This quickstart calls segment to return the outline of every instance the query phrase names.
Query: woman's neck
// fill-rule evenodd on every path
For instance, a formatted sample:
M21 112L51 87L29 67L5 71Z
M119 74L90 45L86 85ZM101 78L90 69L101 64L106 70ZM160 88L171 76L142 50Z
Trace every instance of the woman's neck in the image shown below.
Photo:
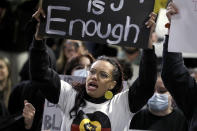
M88 95L86 91L85 92L84 98L88 101L96 104L100 104L105 102L106 101L108 100L104 98L106 97L103 96L98 98L94 98Z

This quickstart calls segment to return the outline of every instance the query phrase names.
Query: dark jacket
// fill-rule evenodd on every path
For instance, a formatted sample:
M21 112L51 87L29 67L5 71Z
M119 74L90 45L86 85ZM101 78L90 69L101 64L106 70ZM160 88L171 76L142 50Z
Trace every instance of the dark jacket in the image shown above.
M13 91L12 92L10 96L8 108L11 115L17 114L19 113L23 114L22 113L24 106L24 100L28 100L28 102L29 102L33 105L36 110L32 127L29 131L40 131L41 129L43 112L44 108L45 97L42 94L39 89L39 86L34 84L29 80L30 81L25 81L21 82L17 85L15 86ZM24 119L20 119L15 125L15 130L26 131L24 123Z
M47 54L46 50L46 46L43 41L35 41L35 39L30 49L30 73L33 81L45 85L40 88L41 91L50 102L54 103L58 103L59 99L61 83L60 85L60 79L57 73L53 70L49 68L48 54ZM147 49L149 50L144 50L142 57L141 64L140 63L139 77L134 83L130 89L129 92L129 104L131 112L135 112L142 108L147 102L149 98L153 95L154 91L154 87L156 80L156 56L153 50Z
M181 53L171 53L167 51L168 47L168 36L166 36L166 39L164 44L163 55L163 60L162 77L165 87L167 88L175 100L179 108L182 110L186 117L189 123L189 131L197 131L197 101L196 103L197 97L197 86L195 81L194 78L191 77L187 69L184 64L183 58Z
M27 80L21 82L14 87L12 92L10 96L8 108L11 115L19 114L22 113L24 106L24 100L27 100L35 107L36 111L32 127L29 131L40 131L41 129L43 112L44 108L45 97L43 95L40 91L39 89L42 85L32 82L29 77L29 59L24 66L21 72L22 80ZM55 70L56 70L56 61L55 56L52 50L47 46L47 52L49 56L48 58L49 62L49 67ZM24 121L25 120L21 119L17 121L14 126L13 129L23 131L27 130L24 127Z
M163 131L187 131L187 123L185 117L181 111L179 109L175 108L173 109L171 113L164 116L157 116L153 114L146 108L136 113L132 119L130 125L130 129L146 130Z
M23 81L30 80L29 67L29 58L24 64L20 72L21 81ZM56 60L55 55L51 48L47 46L47 51L49 56L49 60L50 66L52 69L56 70Z

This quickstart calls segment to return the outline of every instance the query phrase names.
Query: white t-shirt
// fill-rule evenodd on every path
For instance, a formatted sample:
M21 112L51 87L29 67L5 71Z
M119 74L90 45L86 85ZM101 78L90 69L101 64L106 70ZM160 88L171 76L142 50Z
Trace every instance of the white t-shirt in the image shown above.
M84 128L89 126L90 128L96 128L98 129L94 131L100 130L101 131L100 128L109 129L105 131L128 131L129 129L129 123L134 114L130 112L129 104L128 99L128 90L120 93L114 96L112 99L100 104L96 104L88 101L86 101L86 106L82 108L79 108L78 114L80 114L75 118L71 119L69 113L72 108L74 105L76 95L76 91L72 88L72 86L67 83L66 82L61 80L61 88L59 100L58 104L60 107L63 113L63 119L61 129L61 131L79 131L79 128L84 129ZM90 124L89 125L85 122L90 122Z

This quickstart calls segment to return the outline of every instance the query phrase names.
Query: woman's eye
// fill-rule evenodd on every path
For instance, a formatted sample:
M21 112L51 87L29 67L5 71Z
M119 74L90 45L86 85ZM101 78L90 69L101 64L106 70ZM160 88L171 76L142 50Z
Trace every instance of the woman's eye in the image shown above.
M94 75L95 73L96 75L96 71L94 70L90 70L90 72L89 70L90 74Z
M103 72L100 73L101 78L108 78L109 77L108 74L107 74Z

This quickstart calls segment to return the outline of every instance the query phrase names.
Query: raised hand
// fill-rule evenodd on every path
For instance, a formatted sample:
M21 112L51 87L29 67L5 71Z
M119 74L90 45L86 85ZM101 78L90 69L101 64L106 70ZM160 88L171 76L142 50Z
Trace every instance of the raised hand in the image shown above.
M166 15L169 21L171 21L171 16L176 14L179 13L178 9L175 4L176 3L170 2L167 7L167 10Z
M40 8L32 15L33 19L34 17L38 22L36 29L35 38L37 40L41 40L44 38L38 34L40 25L40 17L41 17L45 18L46 16L42 8Z
M31 103L30 103L26 100L25 99L24 104L23 114L22 114L24 118L25 127L26 129L30 129L32 126L35 114L35 109Z
M150 33L149 39L148 48L152 49L152 43L153 45L152 36L153 31L154 32L156 25L155 21L157 16L156 13L152 12L149 16L150 17L148 21L145 23L147 27L147 28L151 28Z

